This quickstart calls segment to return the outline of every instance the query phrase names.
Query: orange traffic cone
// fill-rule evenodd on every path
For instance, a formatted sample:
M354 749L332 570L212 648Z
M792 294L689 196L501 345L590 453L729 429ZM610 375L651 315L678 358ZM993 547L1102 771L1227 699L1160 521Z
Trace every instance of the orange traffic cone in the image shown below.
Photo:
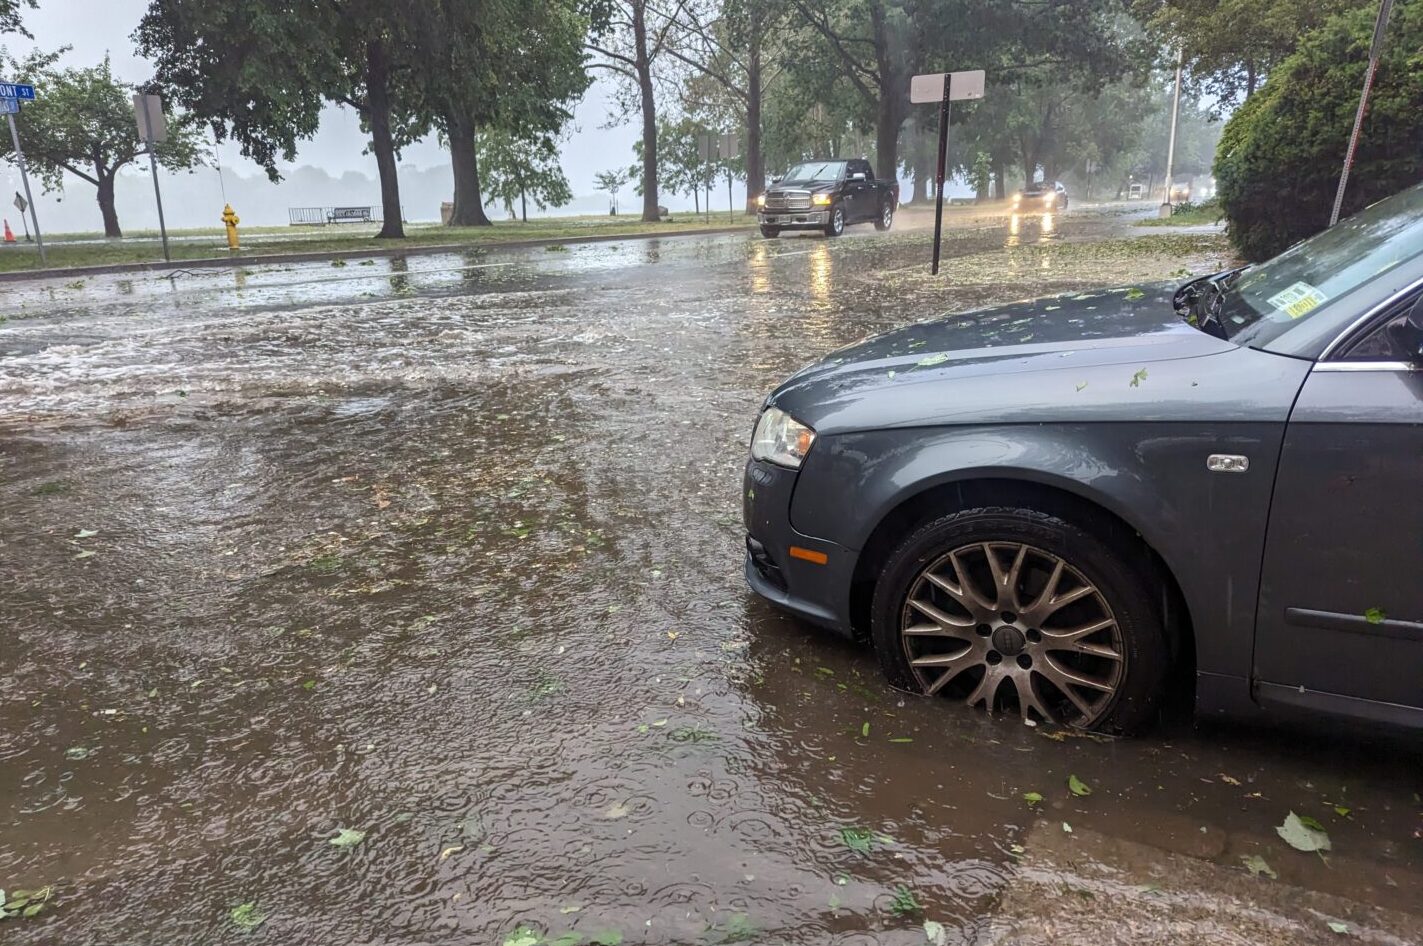
M16 238L11 229L7 218L4 221L4 242L8 244L16 242Z

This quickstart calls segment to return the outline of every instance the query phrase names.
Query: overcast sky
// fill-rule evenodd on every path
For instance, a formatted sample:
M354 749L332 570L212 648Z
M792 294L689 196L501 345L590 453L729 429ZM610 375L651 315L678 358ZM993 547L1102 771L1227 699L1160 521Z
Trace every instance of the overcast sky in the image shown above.
M116 78L133 84L151 77L151 65L136 55L131 37L147 5L146 0L40 0L39 9L22 11L25 24L34 37L33 42L18 36L5 37L5 45L18 56L37 46L48 51L64 45L72 46L60 64L86 67L100 61L107 51L111 58ZM610 88L600 79L577 107L571 140L564 144L563 164L574 194L584 198L594 194L593 174L616 165L634 163L632 147L638 130L631 123L608 129ZM314 138L301 144L295 165L310 164L324 169L336 176L351 170L376 178L374 158L363 153L367 140L352 109L327 106L323 112L320 130ZM432 136L402 151L401 164L425 168L446 165L449 157ZM256 165L241 158L237 146L226 142L218 152L223 166L251 176L260 172ZM90 186L78 181L68 185L72 197L89 201ZM363 195L350 202L363 203L368 199ZM243 0L213 0L217 2L239 2ZM4 77L15 81L24 77ZM48 201L41 201L42 212Z

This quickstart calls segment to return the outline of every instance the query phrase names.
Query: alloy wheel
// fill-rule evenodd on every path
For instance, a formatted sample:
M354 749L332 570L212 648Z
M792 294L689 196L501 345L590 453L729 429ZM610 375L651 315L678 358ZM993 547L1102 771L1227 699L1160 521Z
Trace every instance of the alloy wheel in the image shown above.
M1108 713L1126 673L1126 652L1115 614L1103 593L1066 559L1026 544L1005 541L976 543L959 547L933 561L911 584L900 616L900 636L911 670L923 693L953 695L972 705L1020 713L1025 720L1043 720L1089 729Z
M882 210L882 227L886 230L890 229L893 219L893 210L887 203Z

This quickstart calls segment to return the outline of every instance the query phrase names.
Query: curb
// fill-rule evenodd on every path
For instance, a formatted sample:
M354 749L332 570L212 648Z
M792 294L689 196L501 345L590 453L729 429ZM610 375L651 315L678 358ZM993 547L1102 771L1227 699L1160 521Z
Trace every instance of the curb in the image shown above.
M480 250L525 249L554 245L569 245L756 232L753 224L661 232L639 232L611 235L596 235L470 243L389 246L371 245L350 249L197 259L168 262L144 262L0 272L0 284L63 277L72 278L123 273L161 272L191 269L226 268L293 262L315 262L344 258L382 258L440 254Z

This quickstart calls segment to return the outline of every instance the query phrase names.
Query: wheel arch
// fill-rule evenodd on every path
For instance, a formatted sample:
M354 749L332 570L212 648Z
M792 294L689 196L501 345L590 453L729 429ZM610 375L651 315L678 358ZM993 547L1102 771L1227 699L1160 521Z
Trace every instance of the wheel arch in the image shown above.
M1143 532L1103 497L1084 494L1077 482L1031 479L986 470L906 489L872 529L857 558L850 589L851 622L857 636L867 636L871 603L878 574L894 548L921 524L955 511L985 506L1021 506L1054 515L1087 530L1127 555L1140 554L1145 577L1159 579L1163 587L1162 613L1173 644L1173 663L1182 674L1193 674L1196 655L1194 627L1187 600L1169 562L1145 536Z

